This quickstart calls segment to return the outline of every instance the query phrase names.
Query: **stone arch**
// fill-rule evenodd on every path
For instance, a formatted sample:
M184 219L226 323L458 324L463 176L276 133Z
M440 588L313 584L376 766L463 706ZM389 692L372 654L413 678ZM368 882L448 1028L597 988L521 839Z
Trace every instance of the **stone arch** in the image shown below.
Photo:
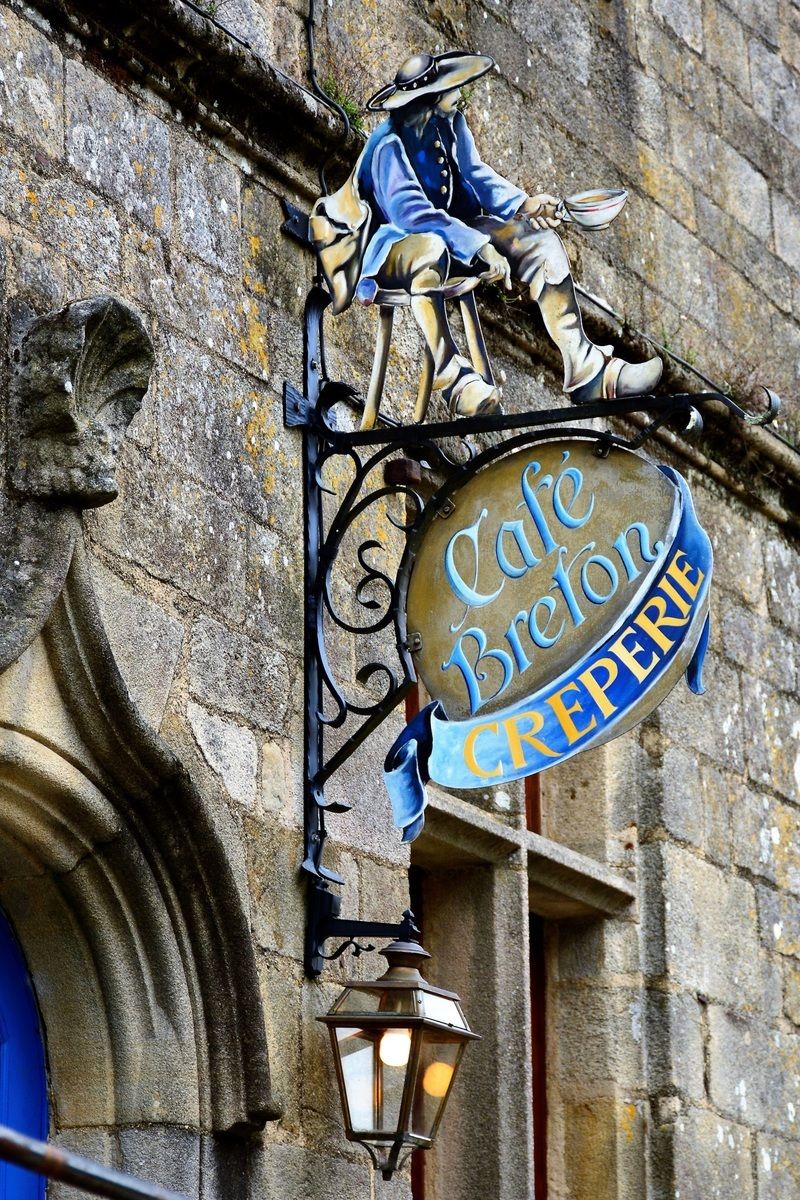
M140 717L119 674L101 622L82 542L78 539L64 588L41 632L0 678L0 902L11 920L30 965L46 1032L55 1127L172 1124L207 1130L244 1133L279 1115L270 1088L264 1020L247 906L211 815L179 760Z

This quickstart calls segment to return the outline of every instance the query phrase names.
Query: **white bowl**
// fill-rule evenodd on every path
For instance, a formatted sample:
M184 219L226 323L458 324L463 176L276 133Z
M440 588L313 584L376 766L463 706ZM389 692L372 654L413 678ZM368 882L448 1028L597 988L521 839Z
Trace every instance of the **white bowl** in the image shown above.
M573 221L583 229L592 231L605 229L621 211L628 199L628 192L624 189L596 189L575 194L563 199L559 207L562 211L558 213L562 220Z

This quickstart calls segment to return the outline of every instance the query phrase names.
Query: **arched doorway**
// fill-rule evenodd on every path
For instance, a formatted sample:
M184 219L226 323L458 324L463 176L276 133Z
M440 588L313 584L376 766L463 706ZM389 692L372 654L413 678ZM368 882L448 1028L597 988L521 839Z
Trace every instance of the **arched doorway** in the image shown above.
M9 925L0 909L0 1123L39 1139L46 1139L48 1131L47 1081L44 1049L37 1006L25 961ZM0 1161L0 1200L42 1200L45 1188L44 1179L30 1172Z
M43 631L0 676L0 899L29 966L47 1035L51 1133L57 1142L68 1131L125 1127L176 1127L196 1133L249 1134L280 1114L271 1092L263 1005L250 925L235 865L208 804L174 754L141 719L118 672L97 612L85 549L76 551L66 584Z

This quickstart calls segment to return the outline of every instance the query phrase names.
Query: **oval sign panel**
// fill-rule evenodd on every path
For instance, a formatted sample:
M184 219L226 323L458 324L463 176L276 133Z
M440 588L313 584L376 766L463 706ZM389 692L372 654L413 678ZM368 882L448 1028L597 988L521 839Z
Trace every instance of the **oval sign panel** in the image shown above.
M417 669L434 701L403 733L387 759L387 783L397 811L429 777L454 788L485 787L536 772L622 733L647 716L688 669L689 685L700 691L699 671L706 640L711 547L696 519L687 486L681 476L617 447L599 458L596 439L568 438L547 441L511 454L478 471L455 491L427 528L416 551L407 594L407 627Z

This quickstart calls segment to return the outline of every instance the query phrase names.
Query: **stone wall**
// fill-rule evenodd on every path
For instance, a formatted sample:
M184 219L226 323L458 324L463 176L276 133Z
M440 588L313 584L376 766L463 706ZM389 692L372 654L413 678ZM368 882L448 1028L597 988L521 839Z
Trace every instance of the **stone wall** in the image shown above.
M618 1195L620 1176L635 1180L630 1195L793 1196L797 1186L795 1066L799 1036L791 1001L796 964L787 918L796 910L797 829L796 734L796 624L790 609L780 606L776 567L786 547L768 524L716 495L688 474L716 548L714 625L707 670L707 696L698 699L678 688L626 746L624 739L545 781L549 836L564 838L575 828L577 798L583 825L581 845L637 878L640 905L634 922L595 924L579 934L563 925L553 939L554 1046L593 1045L591 1059L558 1050L556 1136L565 1156L564 1195ZM569 1147L585 1141L590 1151L570 1167ZM609 1187L597 1190L596 1173L601 1169ZM578 796L601 789L592 805Z
M693 698L683 687L637 732L544 777L544 835L567 849L547 878L592 880L594 900L548 931L549 1165L551 1200L731 1197L788 1200L799 1190L800 958L798 823L798 671L797 478L800 270L800 100L800 25L791 0L631 0L625 3L441 0L332 0L319 15L319 75L341 95L361 100L415 50L463 46L494 55L499 68L474 89L468 116L485 157L527 188L569 192L597 184L630 188L629 207L605 235L567 238L577 277L620 318L587 304L591 326L626 347L641 328L743 399L757 380L781 391L785 406L773 432L743 432L718 416L695 446L667 433L650 453L686 472L717 557L707 697ZM6 0L0 6L0 222L4 352L14 350L33 317L79 297L113 291L142 312L156 347L155 379L119 455L119 499L85 518L93 575L111 645L134 701L187 767L219 825L250 919L262 984L271 1073L283 1112L251 1146L214 1139L206 1125L53 1130L54 1138L196 1196L356 1197L409 1195L407 1177L383 1186L343 1137L328 1050L313 1018L328 1007L344 974L374 965L333 963L320 984L303 979L302 804L302 505L300 435L283 427L282 383L302 381L301 316L314 265L281 231L281 194L309 209L320 158L337 151L338 123L306 92L305 3L221 0L211 21L180 0L110 6L87 0ZM547 851L525 831L520 793L434 799L430 834L413 853L429 874L428 909L463 932L467 961L449 965L444 932L433 981L456 980L486 1041L473 1053L429 1175L429 1199L531 1196L524 869L535 885ZM330 820L330 864L345 876L348 915L394 921L407 901L407 864L375 766L401 723L397 714L336 784L355 808ZM537 317L487 297L486 323L509 409L554 405L561 384ZM374 334L373 314L358 312L329 325L331 374L365 384ZM415 391L416 336L404 322L390 365L388 401L402 415ZM612 919L595 897L616 878L636 892L636 903ZM336 179L359 146L354 137L329 167ZM673 386L698 387L690 372L671 364Z

